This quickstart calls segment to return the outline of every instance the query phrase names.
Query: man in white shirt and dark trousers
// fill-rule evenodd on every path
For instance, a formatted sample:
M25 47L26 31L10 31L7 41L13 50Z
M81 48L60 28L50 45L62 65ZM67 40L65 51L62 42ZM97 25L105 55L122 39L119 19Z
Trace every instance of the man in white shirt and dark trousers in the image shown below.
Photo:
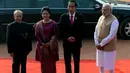
M105 70L109 70L109 73L114 73L115 64L116 56L116 51L117 35L116 37L117 33L119 24L117 19L112 13L112 6L109 4L104 4L102 8L102 15L99 19L95 29L94 36L95 44L97 49L96 56L96 63L100 70L100 73L105 73Z

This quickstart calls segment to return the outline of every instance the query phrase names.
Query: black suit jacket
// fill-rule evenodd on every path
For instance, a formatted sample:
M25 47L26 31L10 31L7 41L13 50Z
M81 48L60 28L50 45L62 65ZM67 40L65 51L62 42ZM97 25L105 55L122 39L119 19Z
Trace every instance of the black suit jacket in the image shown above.
M7 26L7 43L8 53L21 53L25 54L29 53L32 49L32 27L26 23L24 22L18 23L14 21L15 22L13 22Z
M63 47L72 46L73 45L77 47L81 47L82 45L82 28L84 23L83 16L80 14L76 12L75 15L73 24L70 23L69 13L62 14L60 19L59 26L60 33L62 34L63 40ZM71 36L75 37L76 41L76 42L72 44L73 43L68 42L67 39L68 37L72 37Z

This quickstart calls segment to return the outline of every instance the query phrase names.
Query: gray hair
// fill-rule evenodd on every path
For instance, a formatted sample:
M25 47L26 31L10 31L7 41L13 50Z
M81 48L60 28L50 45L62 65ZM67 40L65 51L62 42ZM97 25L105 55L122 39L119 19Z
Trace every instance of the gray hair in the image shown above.
M24 13L20 10L15 10L14 13L15 16L18 12L19 13L23 14Z
M102 7L104 8L105 7L109 7L112 11L112 5L109 3L104 3Z

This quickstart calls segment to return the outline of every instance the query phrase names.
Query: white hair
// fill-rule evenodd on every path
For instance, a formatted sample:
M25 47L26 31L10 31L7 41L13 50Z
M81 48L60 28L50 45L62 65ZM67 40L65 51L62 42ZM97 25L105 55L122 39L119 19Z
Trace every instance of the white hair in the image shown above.
M109 7L112 11L112 5L109 3L104 3L102 7L104 8L105 7Z
M14 13L15 16L18 12L19 13L23 14L24 13L20 10L15 10Z

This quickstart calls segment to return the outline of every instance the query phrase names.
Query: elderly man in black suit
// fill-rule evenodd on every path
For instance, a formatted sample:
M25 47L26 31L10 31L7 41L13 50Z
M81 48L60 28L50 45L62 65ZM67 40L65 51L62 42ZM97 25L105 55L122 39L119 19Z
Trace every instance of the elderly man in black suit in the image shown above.
M11 23L7 26L7 44L8 52L13 59L12 69L12 73L19 73L20 65L21 63L21 73L26 73L26 64L27 56L32 49L32 39L31 41L32 35L32 30L31 26L30 26L25 22L22 21L23 13L21 10L15 10L14 13L14 19L15 21Z

